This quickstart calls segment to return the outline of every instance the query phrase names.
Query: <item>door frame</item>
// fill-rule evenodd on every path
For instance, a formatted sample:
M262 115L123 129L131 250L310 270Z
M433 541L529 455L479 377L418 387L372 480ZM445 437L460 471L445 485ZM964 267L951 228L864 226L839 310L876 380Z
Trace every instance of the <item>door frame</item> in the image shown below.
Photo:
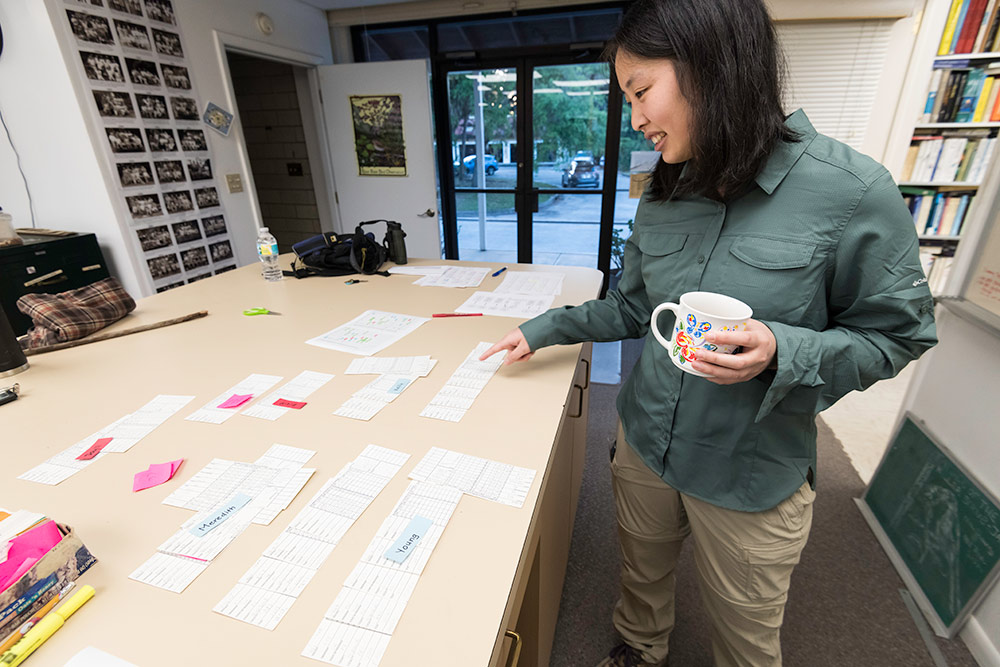
M302 119L313 184L321 226L326 231L341 232L340 214L336 202L336 186L329 149L325 140L326 130L316 67L328 63L328 59L318 54L277 46L218 30L213 30L216 54L223 76L223 97L228 108L238 110L227 53L232 52L261 59L285 63L304 70L304 80L300 69L293 69ZM249 199L252 218L256 229L264 225L241 119L237 113L231 131L237 140L237 152L244 181L244 191ZM300 82L307 86L306 91L299 87Z
M566 194L564 190L535 189L533 179L534 150L529 150L533 145L531 74L535 67L596 63L601 62L600 53L594 49L554 51L548 47L535 53L515 52L485 54L465 54L460 58L432 58L432 89L440 189L440 207L443 223L443 236L446 259L457 259L459 255L455 197L456 193L450 137L451 130L447 80L448 73L467 70L514 69L517 73L516 88L518 101L515 122L517 141L515 160L518 170L514 191L507 189L476 188L475 192L514 194L517 217L517 262L531 263L533 246L533 210L539 194L556 193ZM616 85L609 85L604 168L597 268L603 272L606 290L610 267L610 257L617 177L622 96ZM574 193L574 196L596 196L596 193ZM606 178L609 172L616 178Z

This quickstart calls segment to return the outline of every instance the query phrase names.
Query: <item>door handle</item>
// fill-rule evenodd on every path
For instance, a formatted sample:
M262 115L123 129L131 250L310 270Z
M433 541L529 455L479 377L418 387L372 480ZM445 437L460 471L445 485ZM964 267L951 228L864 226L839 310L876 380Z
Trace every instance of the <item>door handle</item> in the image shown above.
M418 214L418 217L432 217L436 215L436 211L430 208L428 208L425 212Z
M62 282L68 279L63 273L63 269L57 269L57 270L24 282L24 287L31 287L37 285L52 284L56 282ZM59 277L61 278L58 280L50 280Z
M532 212L539 212L539 193L538 189L532 189L529 194L530 198Z

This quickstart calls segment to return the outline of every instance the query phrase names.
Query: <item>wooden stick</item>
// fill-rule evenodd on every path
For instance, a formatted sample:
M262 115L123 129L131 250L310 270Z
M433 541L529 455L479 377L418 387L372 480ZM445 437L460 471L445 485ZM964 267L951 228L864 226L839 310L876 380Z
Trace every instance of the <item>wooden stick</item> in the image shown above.
M43 347L23 350L24 354L29 356L64 349L115 338L131 334L164 327L204 317L209 313L204 310L179 317L119 331L100 334L77 340L59 343Z

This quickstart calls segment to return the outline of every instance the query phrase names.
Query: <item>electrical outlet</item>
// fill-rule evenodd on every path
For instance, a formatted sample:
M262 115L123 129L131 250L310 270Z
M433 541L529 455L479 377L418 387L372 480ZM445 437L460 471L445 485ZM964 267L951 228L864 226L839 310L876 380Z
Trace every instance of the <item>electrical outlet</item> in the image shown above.
M243 192L243 186L241 174L237 173L226 174L226 180L229 192L232 193L236 193Z

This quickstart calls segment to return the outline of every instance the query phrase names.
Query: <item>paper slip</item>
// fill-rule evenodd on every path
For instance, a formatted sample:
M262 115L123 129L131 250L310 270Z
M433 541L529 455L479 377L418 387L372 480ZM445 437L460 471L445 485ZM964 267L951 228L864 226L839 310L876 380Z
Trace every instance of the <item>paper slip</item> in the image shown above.
M271 630L277 625L343 536L409 458L408 454L369 444L364 451L324 485L214 609L218 613Z
M383 408L391 402L418 378L414 376L387 375L381 375L357 392L334 412L335 415L362 420L369 420Z
M357 667L377 667L435 545L439 540L461 497L460 490L414 481L409 486L366 549L360 561L349 576L302 653L306 657L337 665ZM402 564L384 557L387 549L401 539L405 539L412 522L418 516L430 524L421 540L414 545L410 556Z
M245 395L249 394L255 397L263 394L283 378L276 376L260 374L251 374L236 385L225 391L207 403L201 408L187 416L185 420L217 424L221 424L245 408L239 407L226 409L218 407L235 395Z
M421 412L420 416L447 421L458 422L472 406L475 399L502 364L506 352L496 354L483 361L479 361L479 357L493 345L487 342L480 342L447 381L445 385Z
M437 362L428 355L423 356L405 357L372 357L353 359L344 374L390 374L426 377L437 363Z
M505 294L493 292L476 292L454 311L458 313L480 313L487 315L521 318L532 318L547 311L551 307L555 296L545 295Z
M379 352L426 322L429 318L418 317L372 310L368 310L349 322L319 336L306 341L306 343L328 349L366 356Z
M388 269L390 274L409 275L418 275L423 276L441 273L449 267L443 265L437 266L406 266L394 266Z
M471 267L447 266L443 272L427 275L417 280L412 284L427 287L450 287L455 288L478 287L490 271L490 267Z
M526 497L536 474L535 470L510 465L478 457L462 454L441 448L434 447L427 453L410 474L409 478L457 488L467 494L519 508L523 506Z
M204 522L223 508L219 507L197 514L182 525L180 530L159 546L156 553L130 574L129 578L153 586L180 593L207 568L211 561L250 525L252 517L269 502L273 491L266 491L232 513L230 518L203 537L196 537L189 532L192 527Z
M274 405L278 401L283 399L295 402L303 402L316 390L320 388L336 376L334 375L310 371L303 371L289 382L257 403L242 411L242 415L270 420L275 420L287 413L290 408Z
M506 271L504 281L494 290L494 294L557 295L561 294L564 275L560 273L542 272Z
M194 396L159 395L138 410L119 419L95 433L90 435L19 476L19 479L45 484L56 485L110 453L119 453L127 451L191 401ZM96 455L89 459L78 459L97 442L106 438L112 438Z
M267 524L290 503L315 471L301 466L316 453L313 451L275 444L256 463L251 463L214 459L190 479L163 500L163 504L199 511L203 511L217 505L238 492L256 498L265 488L273 491L271 502L254 517L254 523Z

